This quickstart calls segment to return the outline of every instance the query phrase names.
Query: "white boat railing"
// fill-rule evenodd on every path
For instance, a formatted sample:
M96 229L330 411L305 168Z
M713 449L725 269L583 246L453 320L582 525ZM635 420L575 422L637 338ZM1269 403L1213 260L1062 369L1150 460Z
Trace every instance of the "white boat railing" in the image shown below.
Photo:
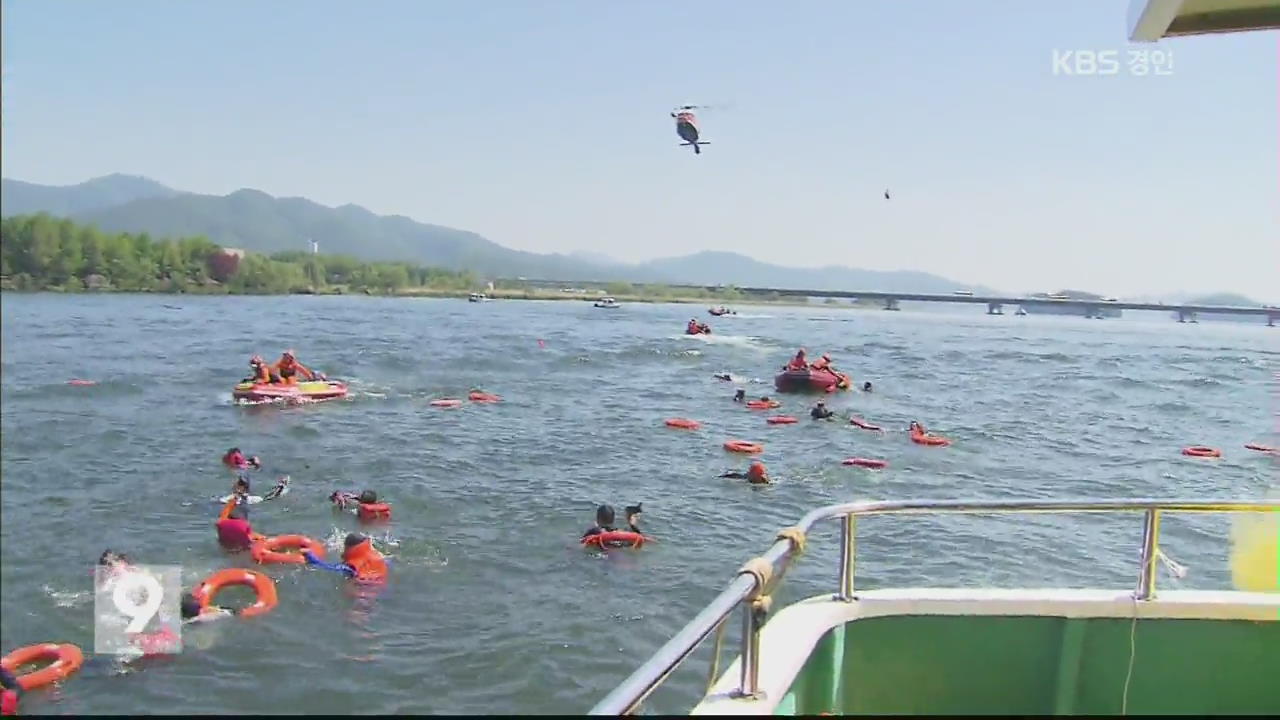
M1280 512L1280 500L1241 501L1124 499L1116 500L1045 501L956 501L934 500L906 501L867 501L828 506L809 512L796 526L780 531L778 539L765 554L744 565L730 584L679 632L621 684L599 702L587 714L613 716L633 714L640 704L677 669L741 604L743 611L739 697L755 697L759 691L760 632L767 616L769 596L797 556L811 528L821 521L839 518L842 523L838 592L833 599L849 602L856 599L854 594L856 518L868 515L925 514L1143 513L1144 526L1137 583L1133 594L1136 601L1151 601L1155 596L1155 584L1159 553L1160 520L1163 513L1217 513Z

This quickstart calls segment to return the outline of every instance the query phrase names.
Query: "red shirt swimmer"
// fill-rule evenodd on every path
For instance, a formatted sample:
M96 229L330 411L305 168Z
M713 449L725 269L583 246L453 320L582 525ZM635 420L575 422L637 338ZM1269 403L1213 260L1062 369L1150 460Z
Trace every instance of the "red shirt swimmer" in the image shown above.
M235 550L249 549L255 537L248 519L249 514L247 505L237 496L228 501L223 511L215 525L219 543L225 548Z

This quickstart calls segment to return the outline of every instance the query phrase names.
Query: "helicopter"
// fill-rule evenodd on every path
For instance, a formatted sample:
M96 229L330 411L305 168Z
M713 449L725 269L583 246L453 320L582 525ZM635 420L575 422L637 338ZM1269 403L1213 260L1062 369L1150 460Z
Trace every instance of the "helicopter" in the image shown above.
M677 108L669 114L676 120L676 130L680 138L685 141L679 146L691 146L696 154L701 154L700 146L710 144L706 141L700 141L696 118L692 110L701 109L701 106L685 105Z

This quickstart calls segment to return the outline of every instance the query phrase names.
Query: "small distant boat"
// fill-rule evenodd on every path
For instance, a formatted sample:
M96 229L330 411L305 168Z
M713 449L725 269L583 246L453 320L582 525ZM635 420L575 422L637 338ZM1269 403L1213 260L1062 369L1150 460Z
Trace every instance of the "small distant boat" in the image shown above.
M1017 316L1025 316L1029 314L1024 308L1020 306L1017 310L1015 314Z
M975 294L970 290L956 290L951 294L958 296L966 296L970 297Z
M737 312L724 306L708 309L709 314L717 317L729 315L736 315Z
M468 301L473 303L484 302L490 299L483 293L471 293L468 297Z
M613 297L604 297L592 304L597 308L614 309L621 307Z

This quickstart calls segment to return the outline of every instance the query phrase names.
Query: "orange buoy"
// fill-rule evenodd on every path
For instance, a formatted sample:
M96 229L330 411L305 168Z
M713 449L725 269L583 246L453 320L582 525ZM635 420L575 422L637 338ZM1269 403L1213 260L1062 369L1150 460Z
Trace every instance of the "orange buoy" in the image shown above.
M856 466L871 469L882 469L888 466L888 462L884 460L858 457L844 459L841 464L848 466Z
M670 418L665 421L665 425L669 427L694 430L700 428L701 424L697 421L685 418Z
M1277 448L1256 443L1248 443L1244 445L1244 447L1251 450L1269 453L1275 453L1280 452Z
M501 397L497 395L479 391L473 391L469 393L468 399L473 402L480 403L496 403L501 401Z
M456 408L462 406L462 400L447 398L445 399L439 399L430 401L430 405L434 407L451 408Z
M785 416L781 415L767 418L767 422L774 425L783 424L793 424L797 422L797 418L790 416Z
M285 552L285 550L305 550L309 551L319 558L325 558L325 547L319 542L304 535L281 535L263 539L252 544L250 550L250 554L254 561L260 564L305 564L306 560L300 552Z
M67 381L67 385L78 386L91 386L96 385L96 381L84 379L71 379Z
M37 670L17 676L18 685L24 690L36 689L62 680L78 670L83 665L83 653L75 644L44 643L19 648L0 658L0 667L16 675L16 671L22 666L48 660L49 664Z
M238 568L226 568L212 574L192 591L203 612L210 607L213 599L220 590L231 585L244 585L253 589L257 597L257 602L239 611L238 616L250 617L267 613L278 605L278 597L274 582L269 576L257 571Z
M1221 452L1217 449L1205 446L1191 446L1183 449L1182 454L1190 457L1213 458L1217 458L1221 457Z
M723 444L724 449L731 452L736 452L750 454L757 454L763 452L763 446L762 444L739 440L728 440Z

